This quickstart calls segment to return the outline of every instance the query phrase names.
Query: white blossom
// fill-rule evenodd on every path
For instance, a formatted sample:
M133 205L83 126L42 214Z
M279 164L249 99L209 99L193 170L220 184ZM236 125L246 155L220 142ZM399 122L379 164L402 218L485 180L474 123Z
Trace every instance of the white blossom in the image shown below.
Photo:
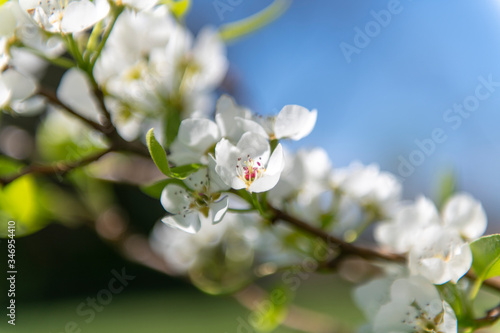
M437 225L433 225L425 229L415 237L418 239L410 250L409 255L409 267L412 274L423 276L435 284L442 284L451 281L455 284L470 269L472 262L472 255L469 244L463 241L456 230Z
M214 147L221 137L219 129L216 123L208 119L202 118L189 118L182 121L180 125L178 134L175 141L172 144L170 148L171 152L170 156L170 160L178 165L183 165L193 163L207 163L208 159L208 150Z
M427 280L420 276L396 279L389 277L377 279L355 289L354 300L363 311L369 321L368 325L363 326L363 332L382 333L457 333L457 318L450 305L441 299L435 287Z
M217 102L216 107L215 120L220 130L222 136L234 143L236 143L241 137L243 133L241 128L237 126L235 119L239 119L252 120L252 112L248 109L244 107L237 105L233 98L227 95L222 95ZM265 133L264 136L268 136Z
M272 189L278 182L284 166L284 158L281 143L276 148L270 157L270 145L266 138L259 134L248 132L241 137L236 146L226 139L222 139L215 147L216 171L227 185L235 189L245 189L250 192L263 192Z
M196 39L170 15L166 6L158 6L148 10L137 11L126 9L119 17L94 70L94 74L98 83L109 93L106 103L111 113L119 132L127 134L127 139L134 139L141 134L143 127L140 123L163 118L165 113L175 112L180 114L181 119L189 117L206 117L213 106L213 89L220 84L227 70L227 60L225 54L225 47L217 33L209 28L201 30Z
M199 231L202 225L202 221L208 221L211 223L216 224L221 221L228 208L228 199L227 195L221 195L221 191L229 189L219 178L214 170L215 162L212 160L207 168L204 168L190 175L184 182L187 188L178 184L172 183L167 185L162 192L161 203L165 210L171 214L163 218L162 222L172 227L191 233L195 233Z
M399 206L391 219L377 225L374 234L375 238L379 243L389 247L393 251L400 253L406 253L417 243L421 241L421 233L426 227L440 224L440 220L438 212L433 202L422 196L413 203L406 203Z
M477 201L468 194L464 193L459 193L450 197L443 208L442 215L443 225L457 230L464 239L472 240L478 238L485 232L487 224L487 218L481 203Z
M23 108L23 103L36 92L37 83L32 78L22 74L14 69L8 69L1 73L0 74L0 110L9 107L16 111Z
M286 139L299 140L310 134L314 127L317 119L317 111L315 110L310 111L302 106L296 105L286 105L278 114L277 116L258 116L254 118L264 127L271 139Z
M225 243L229 245L237 239L238 251L226 251L227 255L234 259L242 259L242 257L252 258L254 250L259 248L257 245L260 239L260 232L256 227L257 216L253 214L238 214L227 212L220 223L213 225L203 224L197 233L189 233L176 229L171 228L162 223L157 224L154 228L150 239L153 249L162 256L172 269L178 274L184 274L197 264L203 264L203 260L211 260L207 254L210 249Z
M91 27L101 20L105 18L111 8L107 0L95 0L94 2L87 0L19 0L20 7L43 29L50 32L61 33L73 33L82 31Z
M392 284L390 293L391 297L391 301L380 308L373 321L373 329L374 333L386 333L390 332L411 333L457 333L457 319L450 305L441 299L435 287L424 278L416 276L404 279L398 279Z
M57 95L60 100L68 106L70 107L81 115L95 121L99 121L99 116L101 113L98 101L93 92L91 84L85 73L81 69L73 68L67 71L66 71L62 78L57 91Z
M348 168L334 170L331 181L334 187L338 188L355 199L366 205L374 205L386 214L390 213L394 207L400 200L402 188L400 183L395 176L387 172L382 172L377 165L373 164L366 166L354 161Z

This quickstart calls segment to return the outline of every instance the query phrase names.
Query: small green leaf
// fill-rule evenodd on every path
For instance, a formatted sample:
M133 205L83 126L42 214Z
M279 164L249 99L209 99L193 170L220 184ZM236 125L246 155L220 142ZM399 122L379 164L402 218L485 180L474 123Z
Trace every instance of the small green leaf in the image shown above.
M44 199L40 192L37 189L34 177L30 174L17 179L4 187L0 189L0 215L2 219L2 227L0 231L0 237L5 237L7 230L3 228L3 223L11 220L16 222L16 236L24 236L32 233L43 227L46 223L42 208L40 204Z
M493 277L500 276L500 237L499 233L494 235L485 236L478 239L470 244L473 256L473 260L472 267L478 277L483 281Z
M20 162L10 159L4 156L0 156L0 176L5 176L13 174L17 172L21 169L22 165Z
M147 134L146 139L148 148L154 162L161 172L167 176L167 177L179 179L185 179L191 174L200 169L204 165L198 164L191 164L170 168L165 150L155 138L153 129L150 129Z
M191 6L191 0L162 0L161 3L166 5L175 16L182 19L187 13Z
M177 167L171 168L171 170L173 177L180 179L184 179L201 168L204 167L202 164L187 164L189 165L185 165Z
M180 113L177 109L173 108L170 108L167 113L165 119L165 138L166 142L165 143L167 147L169 147L175 139L177 136L181 122L181 117Z
M269 297L258 304L253 312L253 315L248 317L254 319L249 322L258 332L270 332L275 330L283 321L285 319L288 312L288 305L292 298L292 296L288 289L289 288L279 287L274 289L269 293Z
M456 192L457 188L457 181L455 173L452 171L447 171L441 178L439 182L437 202L439 207L443 207L447 200Z
M161 198L161 194L164 188L169 184L175 184L186 188L187 189L186 185L181 181L177 179L165 179L152 184L141 187L141 190L146 194L156 199L160 199Z
M148 132L146 137L148 149L153 160L156 165L161 172L167 176L170 177L173 175L169 166L166 153L162 146L159 144L154 135L154 131L152 127Z
M290 4L290 0L275 0L271 5L259 12L249 17L242 20L224 25L221 26L219 32L223 40L230 41L247 35L261 28L275 20L282 14L284 13Z

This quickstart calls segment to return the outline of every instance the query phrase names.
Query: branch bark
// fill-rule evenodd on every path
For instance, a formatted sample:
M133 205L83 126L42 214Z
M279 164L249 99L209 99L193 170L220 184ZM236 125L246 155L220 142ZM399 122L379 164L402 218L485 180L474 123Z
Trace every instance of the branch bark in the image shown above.
M393 262L402 263L406 262L406 258L401 255L393 253L388 253L378 250L360 247L342 240L327 233L321 229L315 227L310 224L292 216L285 212L269 205L269 207L273 214L272 222L285 222L299 229L322 239L329 244L338 247L342 255L355 255L365 259L378 259Z
M74 169L88 165L98 160L105 155L113 151L112 147L107 149L102 151L86 157L80 160L73 162L69 162L63 161L59 162L49 165L37 165L33 164L26 167L17 173L6 177L0 177L0 185L4 186L25 175L32 174L55 175L61 175L61 176Z

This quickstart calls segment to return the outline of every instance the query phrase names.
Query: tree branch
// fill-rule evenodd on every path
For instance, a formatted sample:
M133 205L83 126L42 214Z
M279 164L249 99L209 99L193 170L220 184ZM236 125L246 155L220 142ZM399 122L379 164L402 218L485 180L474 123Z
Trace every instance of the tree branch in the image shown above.
M63 109L64 111L80 120L97 131L102 132L104 131L104 127L100 124L89 119L81 115L68 106L59 99L55 93L46 89L42 87L39 87L37 93L37 94L46 98L50 103Z
M111 148L107 149L102 151L86 157L80 160L72 162L68 162L62 161L49 165L37 165L33 164L26 167L17 173L6 177L0 177L0 185L4 186L25 175L32 174L55 175L63 175L68 172L74 169L85 166L92 163L114 150Z
M326 232L290 215L289 214L270 205L269 207L273 214L272 222L277 222L282 221L294 226L297 228L310 234L318 237L325 241L329 244L337 246L343 255L355 255L365 259L379 259L393 262L402 263L406 262L406 258L400 254L388 253L373 249L363 248L344 241L327 233Z
M111 142L112 149L118 151L126 151L135 153L149 158L149 153L145 145L139 142L131 142L127 141L120 136L116 128L111 121L111 117L104 104L104 96L101 90L96 88L94 91L101 107L106 117L106 124L102 125L83 116L61 101L55 93L41 87L37 93L42 96L46 97L51 104L58 106L66 112L80 120L95 130L105 135Z

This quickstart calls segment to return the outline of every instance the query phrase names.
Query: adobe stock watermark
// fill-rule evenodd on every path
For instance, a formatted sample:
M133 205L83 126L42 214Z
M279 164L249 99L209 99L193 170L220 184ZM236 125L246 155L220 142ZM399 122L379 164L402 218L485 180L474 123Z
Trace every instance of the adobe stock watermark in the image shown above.
M370 11L371 20L367 22L361 27L355 26L353 29L355 33L353 39L352 43L342 42L339 45L341 51L345 59L348 64L352 62L352 58L354 54L359 55L362 51L364 49L369 46L373 39L379 36L383 30L392 22L393 17L400 14L403 10L403 6L399 0L389 0L387 3L386 8L377 11L373 10Z
M414 142L416 149L412 150L407 156L398 155L398 174L403 180L413 175L417 167L421 166L426 160L430 156L436 152L438 145L442 144L448 140L447 130L457 131L462 125L463 121L469 118L474 112L478 110L482 102L488 99L496 90L500 85L500 81L494 81L491 73L486 79L483 75L478 77L478 84L475 89L474 93L464 98L461 103L455 103L443 113L442 118L447 127L438 127L433 129L428 137L421 139L415 139Z
M243 0L213 0L212 4L221 22L222 20L223 22L225 13L230 12L231 12L238 6L242 3L243 3Z
M326 243L322 240L318 239L318 245L314 248L313 255L302 260L300 264L293 266L282 273L281 277L281 281L289 290L293 292L297 291L305 280L309 279L312 273L316 271L321 262L328 260L333 254L331 243ZM286 293L281 288L273 290L270 294L269 298L262 301L257 301L253 304L254 311L247 316L247 318L237 317L236 320L238 325L236 329L236 333L258 333L257 327L262 327L266 319L268 313L283 305L289 301Z
M128 286L130 281L134 280L136 277L132 275L128 275L125 268L121 268L121 273L114 269L110 271L113 276L109 281L107 287L100 290L96 293L95 297L87 297L86 300L77 305L75 309L75 314L83 319L83 322L78 323L77 321L68 321L65 325L62 331L56 333L82 333L82 324L84 323L88 325L93 322L97 314L103 311L105 307L111 303L114 296L119 294Z

